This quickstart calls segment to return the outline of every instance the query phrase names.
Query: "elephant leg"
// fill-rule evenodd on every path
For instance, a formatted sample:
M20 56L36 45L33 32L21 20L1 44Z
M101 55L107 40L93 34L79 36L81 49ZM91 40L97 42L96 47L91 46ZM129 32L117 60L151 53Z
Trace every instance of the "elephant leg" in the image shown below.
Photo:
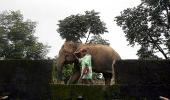
M110 85L111 84L112 74L110 73L103 73L103 75L105 79L105 85Z
M67 84L75 84L79 79L81 74L80 71L78 71L74 72L74 73L70 78Z

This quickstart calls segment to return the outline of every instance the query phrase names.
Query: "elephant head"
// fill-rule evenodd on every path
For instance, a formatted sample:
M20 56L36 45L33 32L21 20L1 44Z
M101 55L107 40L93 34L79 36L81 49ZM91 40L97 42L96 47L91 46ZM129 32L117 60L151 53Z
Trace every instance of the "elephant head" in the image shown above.
M74 54L77 58L81 58L85 56L87 54L89 54L89 49L87 48L78 48L74 53Z
M76 50L79 44L80 43L75 43L71 41L66 41L61 48L59 52L59 55L57 59L57 69L58 79L61 80L62 78L62 71L64 64L67 64L75 62L76 58L76 55L75 57L74 53Z

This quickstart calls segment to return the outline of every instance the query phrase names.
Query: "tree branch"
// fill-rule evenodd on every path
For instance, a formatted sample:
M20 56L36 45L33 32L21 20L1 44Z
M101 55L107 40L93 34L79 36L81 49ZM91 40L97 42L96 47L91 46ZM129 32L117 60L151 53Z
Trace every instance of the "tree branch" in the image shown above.
M168 58L167 56L163 50L160 46L160 45L156 43L156 42L148 32L147 34L150 38L152 41L152 42L163 55L165 58L165 59L169 59Z
M166 8L166 12L167 16L166 14L167 18L167 22L168 26L167 28L169 29L170 23L170 14L167 7Z

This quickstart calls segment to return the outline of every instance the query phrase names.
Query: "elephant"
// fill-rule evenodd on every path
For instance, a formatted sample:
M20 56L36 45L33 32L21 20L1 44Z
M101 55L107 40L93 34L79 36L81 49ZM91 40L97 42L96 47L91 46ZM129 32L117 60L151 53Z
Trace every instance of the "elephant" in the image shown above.
M113 69L113 65L116 60L120 60L121 58L119 54L109 46L105 45L97 44L86 44L78 43L70 41L66 41L61 48L59 52L59 55L57 61L57 71L58 79L61 80L62 78L62 72L64 64L74 63L74 67L73 74L70 78L68 82L68 84L75 84L79 79L81 74L80 69L80 64L78 59L83 51L86 50L92 57L92 69L93 71L98 73L102 73L105 79L105 83L106 85L110 85L112 77L114 73Z

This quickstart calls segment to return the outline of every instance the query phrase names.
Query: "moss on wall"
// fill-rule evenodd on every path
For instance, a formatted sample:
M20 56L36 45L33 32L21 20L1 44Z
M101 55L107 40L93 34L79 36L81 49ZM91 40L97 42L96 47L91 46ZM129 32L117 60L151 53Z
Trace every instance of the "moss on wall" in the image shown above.
M170 91L170 85L115 85L111 86L99 85L67 85L55 84L51 84L51 86L52 100L78 100L78 97L82 96L83 100L159 100L160 95L161 96L168 97L169 99Z
M52 98L52 100L78 100L79 97L82 97L83 99L84 100L132 100L136 98L133 96L129 96L125 94L123 94L121 93L121 89L120 85L107 86L103 85L67 85L55 84L51 84Z

